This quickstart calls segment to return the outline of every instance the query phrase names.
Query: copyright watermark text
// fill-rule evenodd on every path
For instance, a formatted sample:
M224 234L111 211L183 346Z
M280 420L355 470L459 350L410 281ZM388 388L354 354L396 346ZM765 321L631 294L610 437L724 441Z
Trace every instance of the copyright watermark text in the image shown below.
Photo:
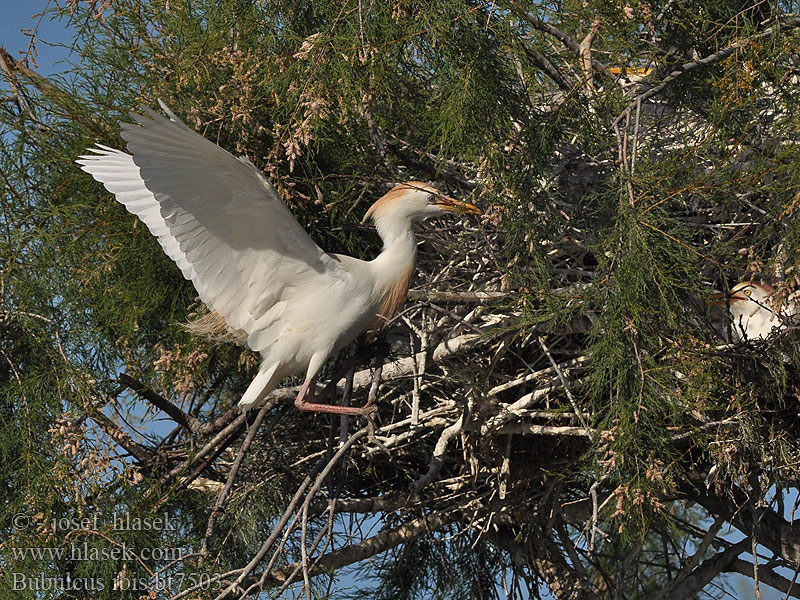
M186 549L169 546L130 547L123 532L152 532L157 540L159 532L174 532L180 529L179 521L166 512L153 516L140 517L129 512L109 513L97 511L79 516L64 516L46 519L39 515L31 517L30 511L22 511L12 515L11 524L14 530L20 532L33 529L55 536L61 542L52 546L19 545L10 547L14 562L42 561L49 563L80 563L112 561L123 564L133 562L143 565L149 562L177 564L186 558ZM97 592L106 590L143 592L166 591L173 593L188 588L207 590L218 583L212 575L197 573L177 573L167 576L158 571L153 575L144 578L132 576L123 565L122 571L110 579L67 575L51 576L10 571L13 591L62 592Z
M98 530L102 527L109 525L112 530L117 531L176 531L179 523L166 512L156 517L139 517L128 512L116 513L109 515L99 511L95 511L89 515L80 517L68 516L54 518L48 522L53 533L86 530ZM31 525L35 524L27 512L19 512L12 517L12 525L16 531L21 531L28 529Z

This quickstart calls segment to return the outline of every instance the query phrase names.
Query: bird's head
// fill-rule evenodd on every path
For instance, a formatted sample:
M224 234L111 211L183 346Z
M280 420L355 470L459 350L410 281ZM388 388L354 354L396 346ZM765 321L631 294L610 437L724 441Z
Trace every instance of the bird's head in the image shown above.
M791 297L787 299L781 299L775 289L767 284L745 281L737 284L728 292L713 294L711 305L726 306L734 326L732 330L735 339L739 340L744 339L768 338L775 327L780 327L796 314L796 307L795 302Z
M427 217L434 216L447 212L463 213L481 215L482 211L473 205L447 196L432 186L422 182L411 181L404 183L398 184L373 204L363 218L362 224L371 218L376 222L387 219L414 222Z
M712 294L712 305L719 306L729 305L733 308L738 305L742 306L751 303L755 305L765 305L775 292L774 288L766 284L744 281L735 285L729 292L718 293Z
M739 322L742 318L747 321L758 314L771 315L780 310L775 304L774 299L775 289L768 285L754 282L743 281L737 284L728 292L713 294L711 305L726 306L735 322Z
M741 282L731 289L730 298L731 303L746 302L765 303L775 292L774 288L766 284L761 284L754 282Z

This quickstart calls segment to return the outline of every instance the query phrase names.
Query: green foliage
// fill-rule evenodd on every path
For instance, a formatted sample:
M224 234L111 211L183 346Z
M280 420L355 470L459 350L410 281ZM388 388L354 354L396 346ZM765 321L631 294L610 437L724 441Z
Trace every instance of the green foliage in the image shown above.
M616 538L603 546L615 566L633 545L650 545L649 532L675 525L668 503L691 470L713 464L727 484L760 472L764 487L797 479L797 332L754 345L723 349L724 327L708 326L708 291L764 274L780 281L782 298L797 290L800 178L796 28L763 28L792 3L567 1L526 6L516 2L371 2L211 0L70 2L60 15L76 34L72 66L47 81L23 64L11 75L0 111L2 197L0 219L0 475L3 485L0 558L7 588L13 572L69 573L86 578L147 577L170 561L77 561L12 554L12 547L154 548L210 549L214 559L191 565L212 574L240 567L256 552L303 479L306 454L326 452L323 428L300 425L279 408L272 417L273 438L247 458L214 535L206 540L206 523L216 495L180 486L190 471L162 480L176 462L193 457L209 440L176 427L116 380L126 371L201 422L211 422L232 406L256 369L257 357L247 350L194 339L180 326L202 310L194 292L146 229L73 163L93 142L122 147L118 124L139 104L153 106L160 97L191 126L233 153L245 155L266 172L311 236L327 250L366 255L376 250L375 236L355 223L389 181L438 178L487 209L483 229L498 289L508 290L502 324L516 348L512 358L477 356L436 383L460 401L466 389L481 399L474 412L498 413L498 400L474 382L499 385L557 360L587 359L586 376L549 394L540 411L586 412L592 435L585 444L510 440L506 456L495 439L477 439L481 423L466 429L450 475L471 478L475 467L498 469L509 455L536 474L555 473L566 488L602 481L613 498L603 514ZM423 536L383 555L386 563L368 570L381 581L370 598L489 598L503 569L491 566L501 551L474 534L469 522L448 541ZM413 472L426 470L435 440L426 438L407 462L366 462L350 472L352 497L406 489ZM181 523L178 531L114 531L107 520L120 513L156 518L165 511ZM68 535L47 525L62 517L91 517L106 515L99 530ZM733 421L739 434L720 441L706 425ZM650 593L663 583L660 573L650 582L624 580L631 590ZM118 432L131 431L145 458L127 449ZM298 536L288 536L286 565L300 555ZM537 339L551 347L530 359L524 344ZM640 71L648 80L622 85L620 73ZM222 450L208 461L216 468L231 467ZM542 498L531 489L520 506L527 510ZM27 514L35 526L20 529L12 519ZM583 57L563 37L592 50ZM656 99L640 95L663 82ZM127 598L109 592L74 597Z

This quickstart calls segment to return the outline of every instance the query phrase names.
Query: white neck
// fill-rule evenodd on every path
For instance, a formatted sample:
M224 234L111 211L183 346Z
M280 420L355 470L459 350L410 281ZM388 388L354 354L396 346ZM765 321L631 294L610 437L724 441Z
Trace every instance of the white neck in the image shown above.
M414 268L417 245L410 221L406 219L397 219L393 218L385 219L377 218L374 223L383 243L383 250L371 263L375 272L377 287L385 289L392 286L402 277Z

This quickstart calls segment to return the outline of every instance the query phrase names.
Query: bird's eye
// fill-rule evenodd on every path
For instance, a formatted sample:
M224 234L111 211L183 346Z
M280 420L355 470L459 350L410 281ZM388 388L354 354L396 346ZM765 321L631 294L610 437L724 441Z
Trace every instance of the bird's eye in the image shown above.
M745 296L750 296L751 294L751 290L749 289L743 291Z
M427 199L429 204L435 203L436 197L434 194L429 194Z

